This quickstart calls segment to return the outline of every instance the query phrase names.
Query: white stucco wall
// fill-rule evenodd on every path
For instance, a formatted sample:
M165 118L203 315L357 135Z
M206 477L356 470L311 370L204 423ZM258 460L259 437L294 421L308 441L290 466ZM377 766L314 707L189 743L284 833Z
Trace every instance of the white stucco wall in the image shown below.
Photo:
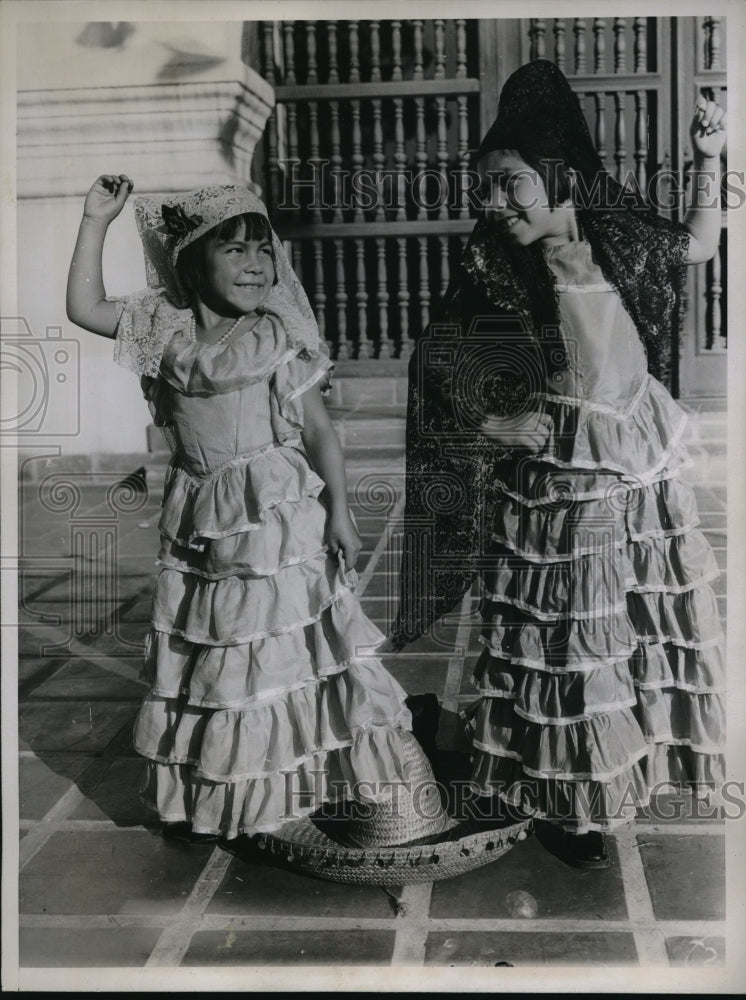
M25 199L18 204L18 259L19 311L36 340L44 340L47 327L61 327L63 339L74 340L80 347L69 354L69 361L62 366L67 376L64 383L57 382L58 367L48 347L44 349L50 373L49 392L56 394L43 425L44 431L68 431L79 425L78 434L60 437L64 452L70 454L144 451L146 446L145 429L150 422L150 414L141 395L137 377L112 363L113 341L87 332L69 322L65 314L65 292L67 268L74 244L82 208L82 198L73 196L64 198ZM108 294L122 294L145 285L145 275L131 206L127 206L109 230L104 257L104 279ZM33 443L38 445L47 434L34 435Z
M17 256L18 312L37 342L44 341L47 327L60 328L71 350L33 346L27 337L26 354L47 358L48 391L52 397L41 429L24 437L22 452L52 443L68 455L145 451L149 415L136 377L112 364L113 342L74 327L64 315L67 270L81 216L84 194L99 173L128 173L138 193L167 193L222 182L251 182L251 160L273 102L273 90L243 61L244 33L242 22L183 22L175 23L96 24L44 23L18 25L18 163ZM146 284L131 202L110 228L104 253L104 278L108 295L126 294ZM32 391L19 383L20 400ZM78 415L79 432L70 435Z

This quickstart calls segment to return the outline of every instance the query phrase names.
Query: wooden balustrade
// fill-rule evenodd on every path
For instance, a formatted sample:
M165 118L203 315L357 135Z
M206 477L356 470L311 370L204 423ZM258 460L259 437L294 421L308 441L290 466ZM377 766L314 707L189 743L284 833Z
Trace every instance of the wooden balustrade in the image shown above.
M355 20L263 22L259 31L265 75L275 88L277 107L265 135L266 189L275 228L293 247L293 259L305 278L310 299L336 358L407 358L446 287L478 212L471 185L456 182L469 169L471 153L480 142L478 105L484 84L479 59L479 22L462 19L413 19L384 21ZM600 156L621 183L633 183L645 195L649 177L663 166L668 151L650 143L650 123L659 130L665 83L659 63L661 54L660 19L641 17L531 18L520 22L521 42L515 61L551 57L567 76L579 97ZM723 18L698 18L700 73L715 95L725 95ZM720 258L709 268L706 288L708 345L724 344L724 272Z

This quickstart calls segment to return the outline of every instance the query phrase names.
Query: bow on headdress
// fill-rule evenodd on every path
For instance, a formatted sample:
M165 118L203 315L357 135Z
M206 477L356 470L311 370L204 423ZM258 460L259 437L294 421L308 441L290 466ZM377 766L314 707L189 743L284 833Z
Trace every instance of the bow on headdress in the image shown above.
M175 239L183 238L198 228L204 221L200 215L188 216L181 205L171 206L163 203L161 210L164 221L163 230L170 236Z

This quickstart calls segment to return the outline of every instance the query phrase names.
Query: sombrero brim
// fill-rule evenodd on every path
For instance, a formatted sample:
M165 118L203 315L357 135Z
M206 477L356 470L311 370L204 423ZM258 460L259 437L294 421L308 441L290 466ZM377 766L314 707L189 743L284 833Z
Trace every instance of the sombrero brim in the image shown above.
M508 852L514 844L526 838L531 831L533 821L526 819L506 827L479 830L473 821L449 821L446 839L442 836L439 843L377 848L350 848L342 846L325 833L308 817L288 823L275 833L258 835L253 843L260 857L264 856L266 861L288 867L306 874L330 881L355 884L391 886L430 882L460 875L496 860Z

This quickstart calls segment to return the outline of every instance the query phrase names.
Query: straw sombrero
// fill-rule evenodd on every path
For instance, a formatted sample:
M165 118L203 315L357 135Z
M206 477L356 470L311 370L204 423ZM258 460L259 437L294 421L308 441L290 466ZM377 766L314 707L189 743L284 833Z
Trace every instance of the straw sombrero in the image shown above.
M387 886L429 882L456 876L496 860L530 832L532 820L526 819L501 828L486 829L473 819L456 819L449 817L440 800L440 791L427 758L412 733L403 733L407 786L414 794L399 795L396 801L370 805L344 804L343 817L332 807L327 807L308 817L285 824L279 831L253 838L253 852L257 858L327 880L346 883Z

